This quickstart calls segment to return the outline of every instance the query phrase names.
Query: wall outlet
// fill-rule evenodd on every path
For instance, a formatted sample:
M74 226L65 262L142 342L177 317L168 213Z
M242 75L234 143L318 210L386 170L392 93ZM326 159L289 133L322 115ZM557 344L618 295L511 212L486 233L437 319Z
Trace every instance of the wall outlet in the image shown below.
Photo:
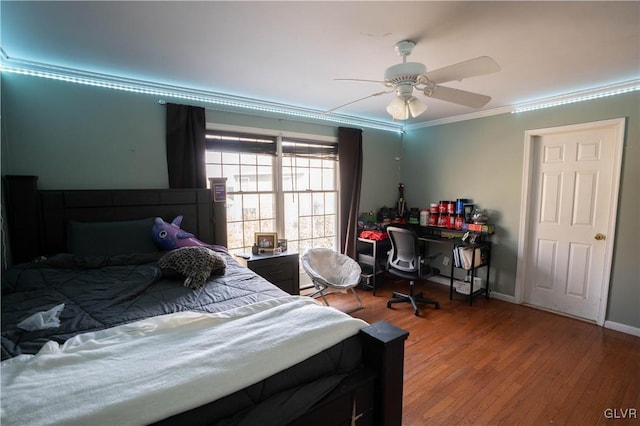
M442 263L444 266L448 266L450 261L450 258L446 256L444 256L442 262Z

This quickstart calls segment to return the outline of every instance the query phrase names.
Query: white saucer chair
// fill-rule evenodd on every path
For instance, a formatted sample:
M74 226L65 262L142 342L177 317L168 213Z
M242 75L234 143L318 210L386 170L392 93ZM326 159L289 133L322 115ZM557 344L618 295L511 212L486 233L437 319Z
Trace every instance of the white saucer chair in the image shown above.
M357 306L344 311L348 313L352 312L361 308L362 304L361 300L355 290L360 281L362 272L359 264L351 258L343 254L338 253L331 249L325 248L313 248L305 250L301 258L301 263L305 271L311 279L317 291L309 296L314 298L320 295L327 306L330 306L325 296L325 290L338 291L345 293L350 289L357 300Z

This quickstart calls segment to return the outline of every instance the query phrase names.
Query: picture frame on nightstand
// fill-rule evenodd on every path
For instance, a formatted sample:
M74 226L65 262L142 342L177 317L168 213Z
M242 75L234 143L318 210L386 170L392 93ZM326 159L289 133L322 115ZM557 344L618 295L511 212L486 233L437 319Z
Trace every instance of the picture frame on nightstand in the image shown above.
M254 234L254 240L260 252L272 252L278 246L278 242L277 233L258 232Z

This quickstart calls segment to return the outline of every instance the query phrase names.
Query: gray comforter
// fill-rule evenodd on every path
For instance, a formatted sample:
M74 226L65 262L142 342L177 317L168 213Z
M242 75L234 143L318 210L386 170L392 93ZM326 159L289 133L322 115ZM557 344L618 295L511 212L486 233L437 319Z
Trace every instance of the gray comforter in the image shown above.
M170 276L162 273L156 264L163 253L134 254L109 257L79 257L67 254L60 254L36 263L18 265L7 272L2 284L2 360L22 354L35 354L48 339L61 343L77 334L111 327L148 317L182 311L217 312L267 299L284 296L286 293L248 269L241 266L229 254L220 252L227 259L227 267L223 275L212 276L203 288L195 290L182 286L184 278L178 275ZM60 315L60 327L30 331L20 329L17 324L36 313L48 310L62 303L66 305Z

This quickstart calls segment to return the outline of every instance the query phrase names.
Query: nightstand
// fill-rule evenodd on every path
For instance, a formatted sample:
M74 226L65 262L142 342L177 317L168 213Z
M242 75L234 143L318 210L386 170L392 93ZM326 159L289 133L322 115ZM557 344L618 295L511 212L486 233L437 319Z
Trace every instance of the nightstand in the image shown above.
M246 254L237 255L236 258L240 264L247 267L283 290L293 295L299 295L299 257L298 253L292 252L286 252L279 254L262 254L252 255Z

